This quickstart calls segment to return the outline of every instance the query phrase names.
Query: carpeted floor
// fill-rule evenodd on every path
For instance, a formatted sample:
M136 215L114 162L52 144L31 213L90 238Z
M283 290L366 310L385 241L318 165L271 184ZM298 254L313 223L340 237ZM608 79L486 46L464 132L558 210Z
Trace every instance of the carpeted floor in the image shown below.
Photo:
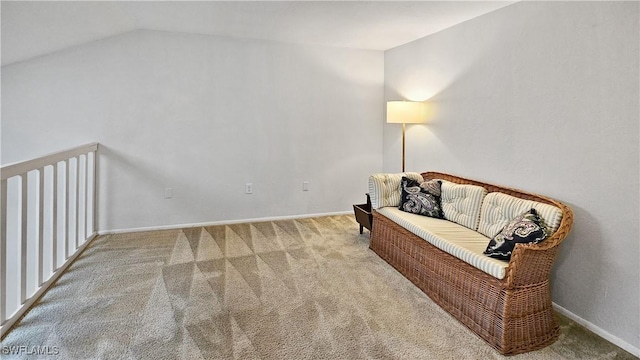
M2 358L121 359L498 359L504 358L437 306L425 295L368 248L369 235L358 235L358 226L351 216L331 216L315 218L103 236L95 240L43 298L2 341ZM553 346L510 359L636 359L630 355L560 316L561 337ZM22 346L21 355L6 354ZM49 354L24 356L39 351Z

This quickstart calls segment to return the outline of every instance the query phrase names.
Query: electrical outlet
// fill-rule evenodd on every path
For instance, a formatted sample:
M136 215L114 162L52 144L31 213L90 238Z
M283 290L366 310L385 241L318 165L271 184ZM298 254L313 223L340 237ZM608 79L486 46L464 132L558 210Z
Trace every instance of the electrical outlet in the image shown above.
M248 194L252 194L253 192L253 184L251 183L246 183L245 188L245 193Z
M165 189L164 198L167 199L171 199L172 197L172 188L167 188Z
M303 191L309 191L309 181L303 181L302 188Z

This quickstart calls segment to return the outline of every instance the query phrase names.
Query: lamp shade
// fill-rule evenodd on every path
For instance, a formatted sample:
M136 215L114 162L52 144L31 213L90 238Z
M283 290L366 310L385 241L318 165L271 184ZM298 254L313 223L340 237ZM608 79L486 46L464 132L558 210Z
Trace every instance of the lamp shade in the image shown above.
M425 119L424 108L424 103L420 102L404 101L387 101L386 123L423 123Z

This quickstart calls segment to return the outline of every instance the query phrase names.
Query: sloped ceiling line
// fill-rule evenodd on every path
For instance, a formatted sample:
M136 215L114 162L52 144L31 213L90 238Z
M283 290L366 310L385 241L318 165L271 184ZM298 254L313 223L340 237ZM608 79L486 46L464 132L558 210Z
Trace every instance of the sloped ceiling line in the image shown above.
M352 1L348 2L328 1L101 1L97 2L81 1L1 1L2 66L138 29L144 29L225 36L384 51L428 35L508 5L515 1Z

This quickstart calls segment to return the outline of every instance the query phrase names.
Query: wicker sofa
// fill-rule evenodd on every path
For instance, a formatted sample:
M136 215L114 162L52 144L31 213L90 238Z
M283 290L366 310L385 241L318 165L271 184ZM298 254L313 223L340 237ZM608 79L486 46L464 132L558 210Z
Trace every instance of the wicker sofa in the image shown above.
M368 181L373 210L373 228L371 233L370 248L428 295L431 299L504 355L513 355L538 349L553 343L559 335L559 329L553 313L550 291L550 274L559 245L568 234L572 225L573 217L571 209L560 202L543 196L436 172L372 175ZM488 242L491 237L484 234L475 234L479 228L471 229L444 219L423 220L424 216L405 213L398 210L400 180L403 175L418 180L443 179L443 209L445 196L444 183L449 183L452 188L458 185L482 187L484 192L483 199L492 198L495 203L482 199L480 221L483 217L495 222L484 227L484 231L495 232L509 214L504 203L495 202L496 197L525 202L523 206L556 208L557 213L554 220L554 233L538 244L517 244L509 261L490 259L501 263L491 263L482 267L475 262L484 262L481 254L469 252L460 254L454 249L447 248L447 234L460 231L474 238L481 236ZM447 229L430 232L429 226L448 225ZM431 238L433 234L445 243L434 242ZM458 199L458 204L469 203L464 199ZM423 235L426 230L429 236Z

